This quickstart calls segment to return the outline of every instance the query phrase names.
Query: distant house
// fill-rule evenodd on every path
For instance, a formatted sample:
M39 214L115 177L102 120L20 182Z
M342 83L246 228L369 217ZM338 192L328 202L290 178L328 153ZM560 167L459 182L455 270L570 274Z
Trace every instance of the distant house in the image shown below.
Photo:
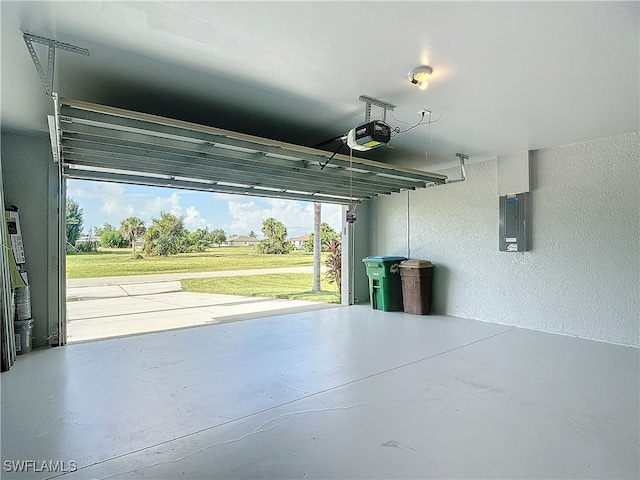
M80 236L76 241L76 245L81 244L95 243L99 243L100 239L96 236L86 235L87 234Z
M259 241L256 237L240 235L236 235L228 238L225 244L228 246L253 246L258 245Z
M295 248L299 249L303 249L304 247L305 242L311 237L311 234L307 234L291 239L290 241L294 247Z

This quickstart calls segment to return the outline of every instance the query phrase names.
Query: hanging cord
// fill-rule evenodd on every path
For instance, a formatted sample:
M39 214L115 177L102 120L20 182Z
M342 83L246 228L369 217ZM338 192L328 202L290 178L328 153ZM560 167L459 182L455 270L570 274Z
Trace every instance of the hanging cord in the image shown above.
M354 233L355 227L355 223L349 223L348 229L349 233L348 239L349 245L349 274L348 297L347 304L355 304L357 300L355 297L355 254L354 250L355 242ZM353 204L353 170L352 166L353 160L353 150L350 146L349 159L349 164L350 168L349 175L350 192L349 195L349 210L350 214L355 215L355 208Z
M410 127L411 127L411 124L405 121L397 119L390 110L389 113L393 119L397 122L402 123Z
M429 142L426 148L428 148L430 147L432 142L431 125L432 122L429 122L428 126Z
M350 148L350 154L349 167L350 165L349 178L350 189L349 196L350 200L349 201L349 211L351 211L355 216L358 204L353 204L353 166L352 168L353 161L353 157L352 153L354 149Z
M412 125L411 125L406 122L401 122L410 126L406 129L401 131L400 127L395 127L393 130L394 136L398 134L405 133L420 125L422 125L425 117L426 112L422 110L420 119L416 124ZM397 120L394 116L393 118Z
M421 118L419 122L413 125L412 125L407 122L401 121L391 114L392 117L397 121L405 124L410 126L404 130L401 130L400 127L394 127L392 130L392 137L395 137L396 135L405 133L421 125L430 125L439 121L443 114L441 113L438 118L434 120L424 121L426 114L425 112L422 112ZM431 116L431 113L428 115Z
M428 127L428 131L429 141L427 145L423 147L424 146L417 146L420 148L424 150L425 152L425 159L427 163L429 161L428 154L428 148L431 146L432 142L431 123L433 122L429 122Z
M350 157L349 162L350 170L349 174L350 192L350 209L354 208L353 207L353 169L352 165L353 161L353 150L354 149L350 148Z

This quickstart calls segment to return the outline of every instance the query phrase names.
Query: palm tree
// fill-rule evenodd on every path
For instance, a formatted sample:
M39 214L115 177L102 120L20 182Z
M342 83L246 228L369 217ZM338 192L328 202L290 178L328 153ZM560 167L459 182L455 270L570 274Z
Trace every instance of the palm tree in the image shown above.
M146 230L144 225L144 221L137 217L129 217L121 222L120 228L120 232L124 238L128 239L132 246L132 256L135 257L136 255L136 247L135 243L136 239L143 235Z

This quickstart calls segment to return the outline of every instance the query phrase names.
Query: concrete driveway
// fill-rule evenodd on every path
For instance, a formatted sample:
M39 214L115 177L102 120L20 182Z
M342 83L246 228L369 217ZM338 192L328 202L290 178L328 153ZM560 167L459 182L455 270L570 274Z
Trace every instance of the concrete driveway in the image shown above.
M180 279L266 274L271 273L312 273L312 267L292 267L288 268L216 272L211 272L76 279L67 280L67 338L70 343L197 326L224 323L263 317L338 307L334 304L279 299L184 292L181 288Z

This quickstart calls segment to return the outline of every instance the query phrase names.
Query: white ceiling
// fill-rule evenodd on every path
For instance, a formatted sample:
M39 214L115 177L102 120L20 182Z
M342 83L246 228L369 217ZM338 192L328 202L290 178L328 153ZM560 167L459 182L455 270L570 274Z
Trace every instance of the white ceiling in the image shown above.
M436 124L420 126L391 140L390 147L365 152L364 157L430 170L457 163L456 151L470 156L472 162L526 150L555 146L639 130L639 54L640 2L106 2L1 2L1 67L1 121L3 130L47 132L46 114L52 113L52 102L46 95L22 38L22 31L91 49L89 58L66 51L57 51L54 90L65 97L156 114L308 146L344 133L364 120L364 104L357 99L364 94L398 106L393 113L397 119L412 125L420 120L420 109L430 109ZM428 90L422 91L409 83L406 72L421 64L431 65L434 71ZM374 106L371 117L380 118L382 111ZM408 127L388 116L391 126Z

